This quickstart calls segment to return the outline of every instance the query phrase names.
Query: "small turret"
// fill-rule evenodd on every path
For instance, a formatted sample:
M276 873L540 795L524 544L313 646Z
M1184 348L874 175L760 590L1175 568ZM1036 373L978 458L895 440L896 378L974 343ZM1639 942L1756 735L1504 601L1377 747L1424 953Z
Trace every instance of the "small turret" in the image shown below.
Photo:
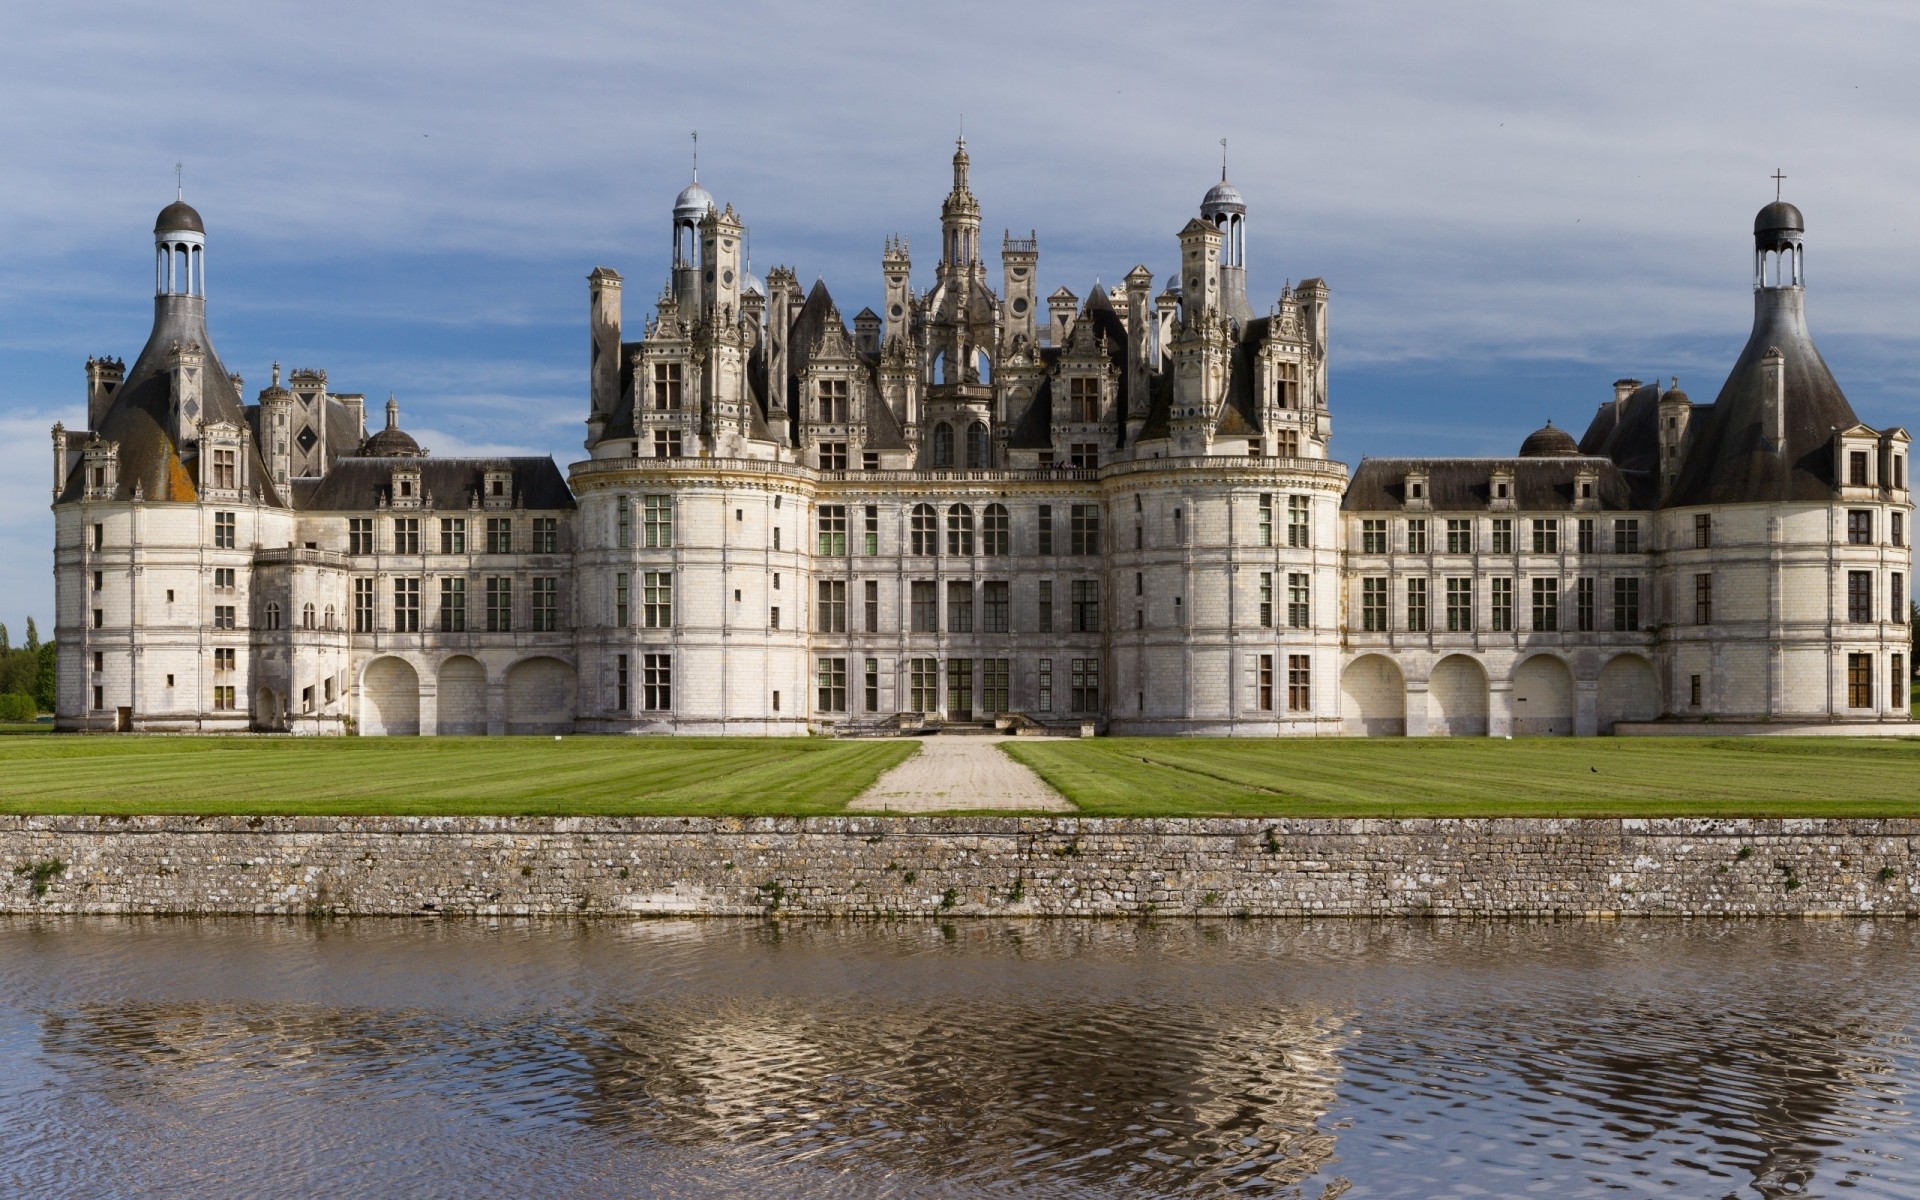
M590 388L589 447L597 442L608 418L619 402L621 385L622 276L609 268L597 267L589 274L589 384Z

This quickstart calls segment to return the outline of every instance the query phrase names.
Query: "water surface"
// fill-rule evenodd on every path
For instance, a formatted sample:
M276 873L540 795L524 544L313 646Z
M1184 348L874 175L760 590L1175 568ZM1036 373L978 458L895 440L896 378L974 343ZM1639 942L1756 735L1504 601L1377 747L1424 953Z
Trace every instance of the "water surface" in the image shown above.
M1920 923L1819 921L1442 922L1416 921L817 923L306 921L8 918L0 929L0 1196L670 1196L1319 1197L1920 1195L1920 1137L1913 1110Z

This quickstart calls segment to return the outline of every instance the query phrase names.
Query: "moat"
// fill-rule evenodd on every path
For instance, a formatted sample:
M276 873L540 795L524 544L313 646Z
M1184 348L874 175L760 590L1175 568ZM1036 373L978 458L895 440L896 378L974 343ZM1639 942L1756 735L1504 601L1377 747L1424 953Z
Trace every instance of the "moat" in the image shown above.
M0 1194L78 1196L1216 1196L1326 1197L1911 1195L1920 1177L1913 1029L1920 1004L1920 923L1898 920L911 922L349 920L0 917Z

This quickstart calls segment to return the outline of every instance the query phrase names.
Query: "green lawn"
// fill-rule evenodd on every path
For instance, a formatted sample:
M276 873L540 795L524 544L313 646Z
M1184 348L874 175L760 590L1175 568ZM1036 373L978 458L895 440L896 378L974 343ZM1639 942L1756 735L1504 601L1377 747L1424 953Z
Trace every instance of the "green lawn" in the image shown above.
M340 739L41 737L0 737L0 813L181 814L798 815L838 812L884 771L918 751L914 740L818 741L803 739L640 739L613 737Z
M1522 739L1264 740L1105 738L1007 743L1007 752L1028 765L1088 814L1138 816L1201 815L1414 817L1445 816L1920 816L1920 740L1645 738Z

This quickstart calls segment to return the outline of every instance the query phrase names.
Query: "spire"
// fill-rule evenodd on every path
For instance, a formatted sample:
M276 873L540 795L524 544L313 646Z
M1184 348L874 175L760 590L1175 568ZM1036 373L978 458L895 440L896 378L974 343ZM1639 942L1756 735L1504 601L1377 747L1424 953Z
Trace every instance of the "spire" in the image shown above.
M390 430L398 429L399 406L393 392L390 392L389 398L386 404L386 428Z
M698 133L695 129L691 134L693 147L692 152L692 182L698 183Z
M969 193L968 174L970 159L967 153L965 140L963 132L957 139L956 151L953 157L954 179L954 192L957 195Z
M176 201L183 201L183 163L176 161Z
M1220 143L1222 150L1222 158L1221 181L1223 183L1227 182L1228 177L1227 172L1227 139L1224 137L1220 139Z

